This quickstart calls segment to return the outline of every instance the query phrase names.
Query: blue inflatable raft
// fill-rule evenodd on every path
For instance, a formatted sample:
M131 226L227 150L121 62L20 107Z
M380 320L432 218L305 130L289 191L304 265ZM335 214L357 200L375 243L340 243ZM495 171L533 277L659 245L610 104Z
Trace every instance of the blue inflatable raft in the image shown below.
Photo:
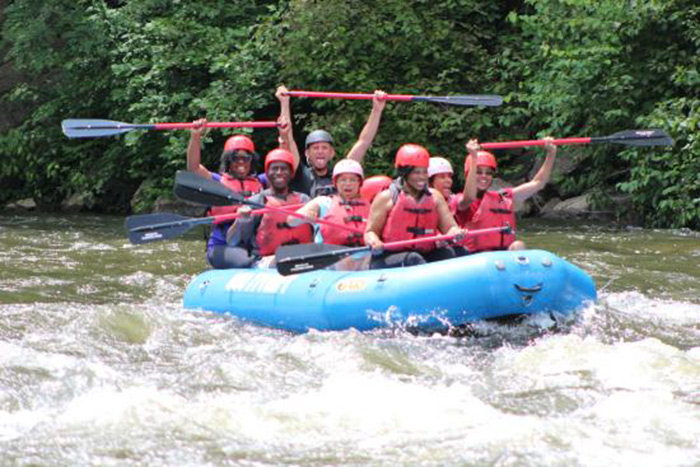
M413 267L349 272L343 271L320 270L283 277L274 269L245 269L209 270L195 277L184 293L184 308L229 314L257 324L292 331L357 329L361 331L397 325L429 331L446 329L480 320L516 315L544 313L567 316L596 299L596 289L593 281L584 271L549 252L540 250L515 251L488 252Z

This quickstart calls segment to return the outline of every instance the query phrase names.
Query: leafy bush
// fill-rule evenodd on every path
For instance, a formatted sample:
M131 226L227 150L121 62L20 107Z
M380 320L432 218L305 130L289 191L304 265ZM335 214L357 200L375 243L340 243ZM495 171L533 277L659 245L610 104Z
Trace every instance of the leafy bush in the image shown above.
M393 93L434 95L494 93L506 96L504 107L480 109L390 102L385 112L379 134L366 159L368 174L392 172L394 151L404 142L420 143L462 167L465 142L472 137L487 141L553 136L602 136L636 126L663 128L678 142L673 149L627 149L609 144L578 149L588 157L554 186L561 197L594 191L600 204L614 187L628 194L649 225L698 227L698 130L700 11L692 0L620 2L616 0L530 0L507 2L480 0L324 0L263 0L232 3L224 0L109 2L87 0L82 2L25 0L11 3L4 9L3 44L7 59L28 78L2 97L5 103L26 108L29 116L19 125L1 135L0 202L31 195L43 206L52 207L75 192L93 196L96 210L125 212L132 194L142 185L142 204L170 191L174 171L184 168L188 132L131 132L123 137L69 140L59 132L62 118L101 118L138 123L189 121L205 116L218 121L276 119L278 108L273 89L282 82L292 89L368 92L378 88ZM309 130L323 126L335 134L339 153L348 152L365 122L372 104L366 101L293 99L295 134L300 144ZM214 170L228 131L212 131L204 143L203 163ZM517 152L498 153L502 173L514 176L528 172ZM276 132L263 129L253 132L260 154L276 145Z
M505 48L500 58L504 75L511 80L520 82L511 98L528 104L525 127L539 129L539 134L601 136L637 126L665 129L678 140L672 152L662 148L627 150L618 146L590 147L590 156L572 176L561 180L559 191L569 195L593 190L599 205L607 201L601 197L611 186L632 194L634 203L644 213L647 224L658 226L698 226L698 199L697 178L689 179L691 173L697 173L698 151L694 144L693 123L697 121L698 75L698 8L693 1L681 0L662 2L645 1L629 3L612 0L527 0L523 9L510 15L511 21L519 30L520 43Z

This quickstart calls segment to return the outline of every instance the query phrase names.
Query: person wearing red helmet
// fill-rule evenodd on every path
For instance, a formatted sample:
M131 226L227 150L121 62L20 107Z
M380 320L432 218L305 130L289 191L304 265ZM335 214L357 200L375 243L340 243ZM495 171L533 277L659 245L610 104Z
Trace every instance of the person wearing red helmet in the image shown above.
M332 178L331 163L336 154L332 136L325 130L315 130L309 133L305 141L304 153L307 164L300 164L300 153L290 128L289 132L282 136L284 142L296 158L298 167L292 182L292 189L308 194L313 197L332 194L335 190ZM386 103L386 93L376 90L372 102L372 109L368 119L358 139L345 157L354 160L362 164L366 153L375 138ZM276 94L280 102L288 102L281 115L288 121L292 121L287 87L279 86Z
M229 246L229 264L235 264L227 267L250 267L255 261L274 254L278 246L291 244L308 243L313 241L312 227L307 224L292 226L287 223L287 214L276 211L269 211L260 216L250 216L251 208L245 204L238 209L239 216L228 231L226 239ZM279 148L268 152L265 161L265 173L270 187L251 197L250 202L280 208L287 205L306 203L310 200L307 195L289 190L289 185L296 166L294 156L286 149Z
M366 224L370 203L361 196L360 190L364 177L362 166L356 161L351 159L343 159L334 166L332 180L337 193L329 196L318 196L301 208L297 212L306 216L309 222L319 218L330 222L356 228L358 232L353 232L324 224L319 226L316 230L315 242L320 243L353 246L364 246L363 234ZM299 225L305 220L290 215L287 219L287 223L291 225Z
M374 175L376 176L369 177L363 181L360 191L362 197L371 205L374 199L380 192L389 188L392 183L392 179L385 175Z
M445 200L437 190L428 187L428 171L430 155L424 147L414 144L405 144L397 151L395 163L399 176L398 181L392 184L390 188L378 194L372 203L365 236L365 243L373 249L381 251L385 242L399 241L443 234L459 234L463 231L458 227ZM449 247L439 247L433 243L415 245L407 250L398 252L392 251L383 253L373 258L371 268L377 268L408 266L455 257L455 252Z
M545 147L547 156L542 166L532 180L512 188L506 188L498 191L490 190L497 167L495 155L483 150L476 139L470 140L466 146L469 154L465 161L465 184L463 193L457 195L455 217L458 224L466 229L478 229L508 225L515 229L515 205L521 203L541 190L549 181L558 147L552 143L553 138L547 136ZM495 250L516 250L525 249L524 241L515 240L515 233L496 233L492 234L469 238L465 243L470 253Z

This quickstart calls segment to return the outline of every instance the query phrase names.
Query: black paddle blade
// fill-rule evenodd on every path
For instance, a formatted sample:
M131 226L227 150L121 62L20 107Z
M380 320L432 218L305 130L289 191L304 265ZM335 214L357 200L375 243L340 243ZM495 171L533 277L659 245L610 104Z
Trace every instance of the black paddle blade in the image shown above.
M178 171L175 178L174 193L178 198L195 203L211 206L226 206L244 203L244 199L241 195L230 190L222 184L218 182L204 178L194 173L186 171Z
M291 245L279 247L276 252L276 266L279 273L284 276L307 272L325 268L353 254L363 251L369 251L369 247L350 248L338 245L316 244L304 244L300 245Z
M168 239L181 235L199 223L197 219L191 219L174 214L164 213L157 213L155 214L150 214L131 216L127 218L125 224L130 242L134 244L141 244Z
M417 96L412 99L413 101L422 102L440 103L440 104L464 106L500 106L503 102L503 98L498 95L464 95L460 96Z
M616 143L633 146L673 146L673 139L665 132L661 130L653 129L655 130L631 130L619 132L603 138L591 138L591 142L597 142Z
M61 124L63 132L68 138L85 138L100 137L116 135L128 132L139 127L131 124L108 120L88 119L64 119Z

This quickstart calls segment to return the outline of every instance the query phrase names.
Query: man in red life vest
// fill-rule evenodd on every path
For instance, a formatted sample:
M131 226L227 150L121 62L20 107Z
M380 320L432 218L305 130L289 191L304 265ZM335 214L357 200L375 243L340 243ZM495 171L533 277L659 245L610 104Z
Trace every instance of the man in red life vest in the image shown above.
M465 183L464 192L458 196L455 217L459 225L470 230L509 225L515 230L515 204L520 203L540 191L549 181L557 150L552 138L548 137L544 146L547 151L547 156L544 163L532 180L513 188L507 188L496 191L490 190L497 167L496 159L493 154L482 150L477 140L470 140L467 147L469 154L465 161ZM525 243L515 239L514 233L493 233L495 234L477 236L467 239L466 244L470 252L498 250L516 250L525 249Z
M229 257L236 265L230 267L249 267L254 262L264 257L274 255L278 246L303 243L310 243L314 240L311 226L307 224L292 226L287 223L287 214L283 212L270 211L260 216L250 216L251 208L248 206L241 206L237 212L241 215L233 224L226 234L230 252ZM293 173L296 167L293 155L285 149L274 149L266 156L265 165L265 172L270 188L266 189L250 198L251 202L278 207L309 202L309 196L291 191L289 185Z
M309 220L322 219L334 223L356 228L358 233L352 232L325 224L319 225L315 238L315 243L320 243L353 246L364 246L364 240L363 236L369 211L370 203L361 196L360 189L364 176L363 168L357 161L350 159L343 159L334 166L332 180L337 193L330 196L318 196L301 208L297 212L306 216ZM299 225L305 220L289 216L287 222L291 225Z
M424 147L413 144L405 144L397 151L395 163L400 179L388 189L378 194L371 205L365 238L365 243L374 250L382 250L385 242L389 242L421 238L441 234L458 234L462 233L451 214L444 198L436 190L428 188L428 170L430 155ZM374 258L371 267L377 268L407 266L454 257L456 253L449 247L439 247L433 243L422 243L399 252L390 251Z

